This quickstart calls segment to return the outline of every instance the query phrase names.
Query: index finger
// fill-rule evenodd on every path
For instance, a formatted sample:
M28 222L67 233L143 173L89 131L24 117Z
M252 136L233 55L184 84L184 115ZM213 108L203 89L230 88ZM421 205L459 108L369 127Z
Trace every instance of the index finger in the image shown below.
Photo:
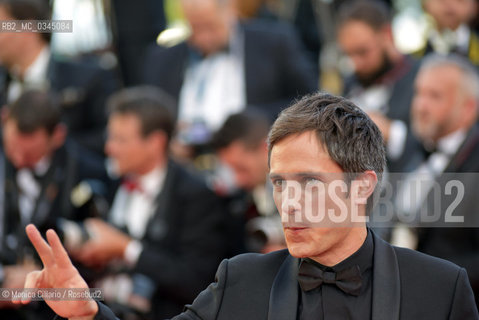
M43 238L38 230L33 224L29 224L26 228L26 232L28 237L36 250L42 261L44 267L50 267L54 265L54 261L53 254L51 248L48 244Z

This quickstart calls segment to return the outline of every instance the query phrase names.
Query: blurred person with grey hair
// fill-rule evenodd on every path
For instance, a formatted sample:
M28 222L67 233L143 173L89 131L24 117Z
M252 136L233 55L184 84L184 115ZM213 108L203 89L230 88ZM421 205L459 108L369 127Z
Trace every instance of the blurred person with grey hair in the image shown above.
M479 228L477 194L479 187L479 128L478 124L479 78L475 68L464 58L456 55L448 56L433 54L424 59L415 82L415 94L412 106L412 128L414 133L424 146L424 150L417 152L407 152L409 174L405 175L404 184L398 188L395 203L397 214L401 215L421 217L417 223L418 229L406 229L407 233L398 233L396 228L392 238L393 243L413 248L428 254L446 259L466 268L472 286L477 298L479 294L479 260L477 254L479 247ZM449 216L458 218L463 217L464 223L457 225L427 223L421 214L427 214L429 218L434 216L443 221ZM420 188L414 189L413 184L420 179ZM448 191L452 184L456 187Z

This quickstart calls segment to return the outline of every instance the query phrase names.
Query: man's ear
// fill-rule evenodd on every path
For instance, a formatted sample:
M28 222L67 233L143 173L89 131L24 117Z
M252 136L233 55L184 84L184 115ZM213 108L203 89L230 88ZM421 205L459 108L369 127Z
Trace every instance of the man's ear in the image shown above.
M167 134L164 131L158 130L155 131L149 134L148 138L149 142L153 144L157 147L162 150L167 150L168 140Z
M371 170L368 170L358 175L352 182L356 186L352 191L356 194L354 196L360 199L364 199L366 200L373 194L378 181L377 175L375 171Z
M260 143L260 148L267 153L268 151L268 145L266 139Z
M52 140L52 145L54 149L58 149L59 148L65 143L67 132L67 128L65 124L61 123L56 125L51 136Z
M466 111L464 116L469 119L475 119L477 118L479 106L477 101L475 97L471 96L468 96L464 102Z
M380 33L383 39L383 41L385 40L390 42L394 41L394 37L392 28L391 24L386 24L380 28L378 32Z

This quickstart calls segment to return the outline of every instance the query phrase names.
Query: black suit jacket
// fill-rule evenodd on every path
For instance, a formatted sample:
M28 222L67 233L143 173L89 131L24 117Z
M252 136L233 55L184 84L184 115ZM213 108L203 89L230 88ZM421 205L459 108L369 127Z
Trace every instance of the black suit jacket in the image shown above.
M156 200L157 209L149 222L144 236L141 240L144 248L132 273L142 274L154 281L156 288L153 300L153 314L159 318L170 317L180 312L185 304L191 302L194 298L211 280L218 264L225 256L227 237L223 227L226 216L221 201L213 192L209 190L204 182L187 171L173 161L169 161L165 181L161 192Z
M372 320L419 319L479 319L479 317L465 270L449 262L406 249L394 247L374 235L374 249L372 313ZM296 319L299 289L297 278L299 259L291 257L286 249L265 255L253 254L245 254L222 262L218 269L215 281L197 297L193 304L186 307L186 311L173 320L203 320L218 319L233 320L254 319L287 320ZM95 320L111 320L116 318L102 304Z
M253 105L261 109L274 120L281 109L286 108L295 98L317 90L318 86L317 76L318 72L306 56L296 35L289 26L277 23L261 22L256 21L238 24L244 36L244 62L247 105ZM169 48L161 47L152 47L145 61L145 68L144 79L145 83L159 86L178 100L182 86L186 70L188 66L192 49L185 41L175 46Z
M479 179L479 125L475 125L469 132L466 139L443 173L437 179L440 192L440 197L432 190L424 203L427 213L437 213L443 222L447 211L453 209L452 216L456 217L460 216L464 217L464 223L454 224L442 223L433 228L419 228L418 233L419 237L418 250L434 256L449 260L463 267L467 270L471 284L477 298L479 298L479 216L478 201ZM451 194L446 194L446 186L456 185L458 182L465 188L463 196L459 195L457 187L451 188Z
M82 146L103 155L103 147L105 136L106 119L107 115L105 105L107 98L115 91L119 88L119 81L116 73L111 69L102 68L96 59L89 57L77 60L63 60L59 58L51 57L48 65L46 82L51 90L59 95L63 110L63 120L67 125L69 132L69 136ZM7 71L0 67L0 106L4 105L7 101L6 90L8 86L7 79Z

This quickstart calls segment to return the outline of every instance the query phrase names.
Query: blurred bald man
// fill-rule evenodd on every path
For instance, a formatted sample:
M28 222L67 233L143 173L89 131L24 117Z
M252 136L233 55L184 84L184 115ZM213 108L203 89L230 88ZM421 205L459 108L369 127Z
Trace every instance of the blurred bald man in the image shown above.
M178 100L177 114L181 141L187 144L200 144L208 141L211 133L219 129L229 115L240 112L249 105L254 105L274 119L281 109L290 104L295 97L316 90L318 86L316 70L306 56L296 35L289 26L277 23L256 21L242 22L238 21L234 8L234 2L229 0L181 0L185 16L191 27L191 35L186 41L170 48L160 47L153 48L145 60L145 82L161 87Z

